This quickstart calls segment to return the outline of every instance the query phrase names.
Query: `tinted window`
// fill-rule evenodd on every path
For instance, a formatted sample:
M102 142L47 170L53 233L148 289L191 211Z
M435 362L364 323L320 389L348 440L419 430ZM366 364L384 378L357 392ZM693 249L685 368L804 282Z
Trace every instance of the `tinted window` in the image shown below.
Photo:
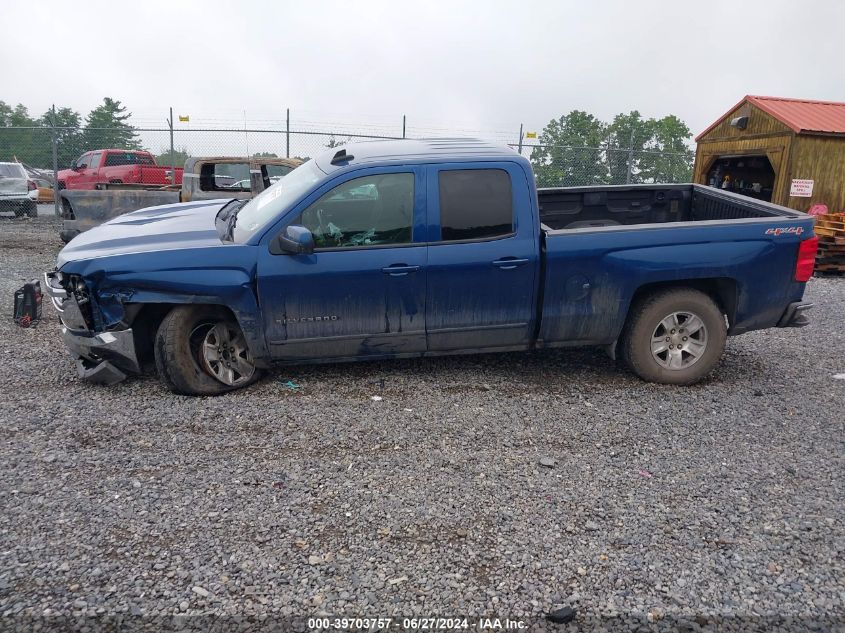
M114 166L138 164L145 165L153 165L153 160L151 156L143 154L139 154L134 152L108 152L105 159L104 166Z
M311 205L292 223L305 226L313 233L316 248L330 248L409 243L412 238L414 188L414 175L410 173L397 173L362 177L348 181L332 189Z
M105 159L104 166L116 166L132 164L133 160L132 155L116 152L108 152Z
M445 170L439 173L440 210L441 224L441 241L467 240L485 238L507 235L513 232L513 217L511 183L510 177L506 171L498 169Z

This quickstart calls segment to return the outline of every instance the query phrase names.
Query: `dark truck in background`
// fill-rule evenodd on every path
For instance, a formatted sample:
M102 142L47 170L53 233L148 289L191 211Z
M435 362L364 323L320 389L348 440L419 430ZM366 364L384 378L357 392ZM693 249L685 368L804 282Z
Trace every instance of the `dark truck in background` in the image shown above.
M120 381L154 359L160 377L174 393L211 395L250 385L270 365L528 350L577 345L601 346L614 357L619 353L640 378L661 383L690 384L709 374L720 360L728 336L764 328L806 326L805 284L812 274L817 243L811 216L700 185L654 185L537 189L529 161L509 149L467 139L365 142L336 149L307 162L251 201L225 200L158 207L125 214L77 237L60 252L55 270L46 275L46 289L61 316L63 336L81 377L104 383Z
M62 215L62 229L60 234L63 241L68 242L80 233L122 214L148 207L192 201L228 198L244 199L252 197L263 191L303 162L297 159L257 157L252 158L234 157L191 157L186 160L184 171L180 170L182 186L151 187L118 183L104 183L91 190L64 190L60 192Z

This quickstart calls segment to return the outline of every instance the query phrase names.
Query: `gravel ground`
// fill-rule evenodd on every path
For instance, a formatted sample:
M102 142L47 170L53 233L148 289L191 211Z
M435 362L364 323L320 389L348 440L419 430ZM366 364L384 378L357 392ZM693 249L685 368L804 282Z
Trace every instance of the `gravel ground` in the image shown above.
M247 390L217 398L188 398L171 395L151 376L107 388L81 383L59 339L56 313L46 304L44 321L35 329L19 329L6 317L0 322L2 439L0 475L0 629L72 622L68 617L117 616L163 628L156 616L188 615L179 626L208 628L210 616L236 615L289 624L283 617L316 615L409 616L485 616L533 618L562 605L576 608L581 626L613 622L613 628L674 626L801 629L821 620L823 631L845 625L845 381L832 376L845 373L845 278L818 278L808 284L812 325L802 330L768 330L730 339L722 365L708 381L688 389L645 384L593 349L280 369ZM60 246L54 218L0 221L0 293L8 316L14 288L52 266Z

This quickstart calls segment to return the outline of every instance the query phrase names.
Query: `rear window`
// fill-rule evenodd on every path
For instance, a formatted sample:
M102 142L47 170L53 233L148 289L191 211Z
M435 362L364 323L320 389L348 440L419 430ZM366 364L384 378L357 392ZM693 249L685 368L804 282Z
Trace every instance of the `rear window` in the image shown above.
M22 166L15 164L0 164L0 177L17 178L25 178L26 174Z
M442 170L439 177L441 241L458 241L500 237L513 233L513 216L512 193L510 176L505 170L498 169Z
M247 161L243 163L206 163L201 166L200 187L201 191L247 192L251 191L250 170L250 165Z

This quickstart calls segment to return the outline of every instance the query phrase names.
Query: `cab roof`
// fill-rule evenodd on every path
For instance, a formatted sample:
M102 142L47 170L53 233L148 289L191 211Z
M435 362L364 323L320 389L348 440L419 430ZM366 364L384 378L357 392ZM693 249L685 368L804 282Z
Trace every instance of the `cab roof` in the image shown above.
M358 142L333 148L317 157L316 162L318 167L327 174L337 170L358 165L377 163L388 164L401 164L407 162L459 162L525 159L509 147L471 138L433 138L421 139L382 140Z

